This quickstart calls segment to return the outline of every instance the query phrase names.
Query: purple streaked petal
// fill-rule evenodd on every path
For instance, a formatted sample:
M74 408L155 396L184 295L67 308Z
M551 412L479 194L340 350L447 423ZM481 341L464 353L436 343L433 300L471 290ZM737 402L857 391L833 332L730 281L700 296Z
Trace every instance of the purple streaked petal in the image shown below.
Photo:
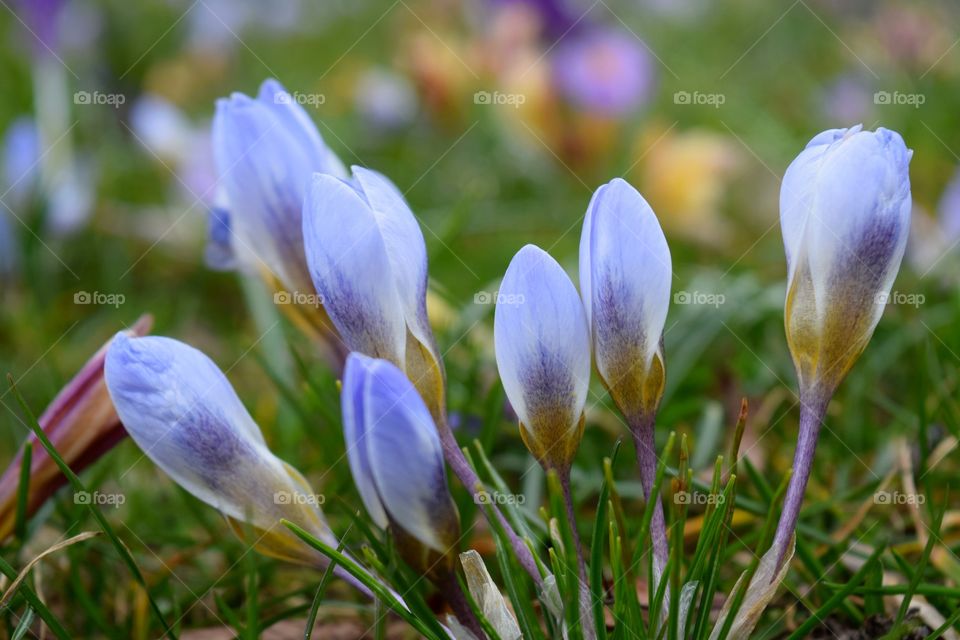
M451 539L458 519L448 489L442 449L436 427L424 402L404 373L390 362L373 361L368 371L363 390L367 448L371 472L383 505L392 520L406 532L440 553L447 553L455 539Z
M303 233L307 250L307 260L313 282L333 323L349 348L373 357L381 357L402 365L405 359L406 327L401 305L392 276L392 268L375 214L357 191L342 180L323 174L315 174L304 205Z
M115 337L108 350L105 363L106 384L122 423L143 452L180 485L196 497L236 520L247 521L266 531L276 526L281 518L290 519L328 540L332 539L316 501L292 499L307 491L298 475L291 473L286 465L269 451L260 431L220 369L203 353L179 341L162 337L131 338L122 333ZM277 497L280 493L288 495L286 501Z
M509 266L500 287L495 315L495 344L497 364L506 393L521 421L529 429L537 429L545 417L562 415L570 424L554 426L562 430L570 429L580 417L585 403L590 372L590 339L584 309L577 291L560 265L543 250L528 244L516 254Z
M385 529L389 523L374 482L368 452L368 442L367 425L364 408L364 393L365 383L376 361L355 351L348 356L342 382L341 405L348 460L354 481L366 509L376 524Z
M580 248L581 291L591 332L597 366L604 380L617 373L609 370L612 361L619 360L625 352L642 359L645 368L658 350L669 305L672 273L670 252L656 215L637 190L621 179L616 179L596 190L586 214Z
M380 231L391 267L391 271L407 325L414 337L433 351L435 358L439 361L431 328L427 317L426 302L428 276L426 247L422 233L414 215L401 193L387 177L375 171L356 166L352 168L355 180L374 214Z

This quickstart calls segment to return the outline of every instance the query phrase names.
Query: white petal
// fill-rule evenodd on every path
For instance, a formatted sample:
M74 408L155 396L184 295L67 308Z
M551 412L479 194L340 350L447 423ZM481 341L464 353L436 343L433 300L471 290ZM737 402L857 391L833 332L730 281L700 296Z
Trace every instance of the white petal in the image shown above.
M364 411L370 467L383 505L393 521L409 534L440 553L448 552L457 521L448 489L443 454L436 427L426 406L416 390L400 369L385 361L377 361L369 369L364 390Z
M105 365L106 384L123 425L146 455L191 494L234 519L250 522L266 531L278 525L281 518L291 519L312 532L332 540L314 497L303 495L308 490L265 445L261 432L218 367L201 352L183 343L164 337L131 338L121 332L115 337L108 350Z
M371 368L376 361L354 351L348 356L342 383L341 403L345 440L348 459L354 481L366 509L376 524L385 529L389 523L374 482L367 451L367 426L364 415L364 393L365 383Z
M426 247L422 233L415 217L402 195L393 183L380 173L354 165L352 169L355 178L375 215L391 266L391 271L404 314L411 332L419 341L435 351L433 344L434 340L427 316L426 307L427 279L428 280Z
M579 418L585 403L590 371L590 341L584 310L576 289L560 265L543 250L528 244L516 254L509 266L500 287L495 315L495 345L498 368L508 398L524 424L531 426L537 423L534 417L561 407L575 419Z
M317 128L307 113L276 79L267 79L261 85L257 99L276 114L278 122L294 138L306 148L312 159L310 167L312 171L327 173L336 177L347 178L346 168L337 156L325 143Z
M243 265L255 272L266 270L281 280L286 286L296 290L309 287L303 256L301 214L306 185L316 163L309 149L293 136L272 110L259 101L237 93L229 99L219 100L213 124L213 148L220 184L224 190L231 215L234 248Z
M394 283L390 275L392 268L376 217L368 204L355 189L339 179L323 174L315 174L304 205L304 237L310 274L326 310L349 349L374 357L381 357L402 365L405 355L406 325Z
M581 243L580 271L585 308L592 323L592 337L598 369L605 380L611 375L606 366L624 352L642 349L639 355L647 366L658 349L669 305L672 273L670 252L656 216L639 192L623 180L616 179L596 191L587 211Z

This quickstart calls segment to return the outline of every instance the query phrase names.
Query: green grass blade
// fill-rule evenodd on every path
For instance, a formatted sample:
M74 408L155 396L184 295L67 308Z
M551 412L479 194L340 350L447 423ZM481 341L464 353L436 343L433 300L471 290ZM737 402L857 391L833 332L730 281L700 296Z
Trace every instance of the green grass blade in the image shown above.
M97 507L90 501L86 506L114 546L135 579L144 590L152 609L164 628L167 636L174 640L176 636L166 620L151 593L145 579L132 556L126 547L117 536L112 527ZM74 491L88 493L83 483L59 454L56 449L40 426L22 395L17 388L12 375L8 374L7 378L11 389L30 423L29 425L48 454L55 462L61 471L68 479Z
M435 640L440 640L431 627L423 621L414 616L381 582L375 579L353 560L325 543L317 539L296 524L284 519L280 522L293 532L296 536L331 560L335 560L348 572L369 589L398 615L426 637Z
M14 530L16 539L22 543L25 541L25 537L27 524L27 508L29 495L30 475L32 463L32 443L25 442L23 449L17 497L15 526Z
M878 545L862 566L850 579L843 589L837 591L815 612L789 636L788 640L800 640L807 637L810 632L820 623L828 617L860 584L871 569L872 565L877 562L885 548L885 544Z
M70 640L72 637L61 624L58 619L40 599L29 585L24 581L19 585L18 592L37 613L54 635L60 640ZM17 571L0 556L0 571L10 580L15 580L18 575Z
M933 549L939 536L931 534L928 537L927 541L916 570L909 584L909 588L905 594L898 612L894 626L901 624L906 617L910 603L915 592L919 585ZM938 533L941 529L943 518L947 508L948 501L945 499L943 505L936 514L934 525L930 531Z

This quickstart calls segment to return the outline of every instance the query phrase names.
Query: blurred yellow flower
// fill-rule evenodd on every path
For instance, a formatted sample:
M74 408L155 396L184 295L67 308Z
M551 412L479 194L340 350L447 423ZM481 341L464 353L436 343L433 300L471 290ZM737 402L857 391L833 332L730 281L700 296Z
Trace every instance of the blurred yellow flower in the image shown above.
M635 176L651 206L660 213L660 220L668 234L681 234L696 241L717 245L729 238L730 230L721 213L721 206L729 184L742 164L742 152L727 135L703 129L691 129L686 131L666 130L660 125L653 125L642 132L636 143L635 158L642 158L635 168Z

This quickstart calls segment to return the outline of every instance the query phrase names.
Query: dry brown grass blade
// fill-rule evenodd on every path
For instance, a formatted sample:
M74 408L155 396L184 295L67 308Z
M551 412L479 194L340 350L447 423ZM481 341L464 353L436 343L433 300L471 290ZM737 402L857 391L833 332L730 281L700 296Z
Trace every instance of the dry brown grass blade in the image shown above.
M10 597L15 593L17 589L35 565L40 562L43 558L64 548L91 538L100 535L102 532L85 532L53 545L32 559L21 571L13 582L0 599L0 609L4 606Z

